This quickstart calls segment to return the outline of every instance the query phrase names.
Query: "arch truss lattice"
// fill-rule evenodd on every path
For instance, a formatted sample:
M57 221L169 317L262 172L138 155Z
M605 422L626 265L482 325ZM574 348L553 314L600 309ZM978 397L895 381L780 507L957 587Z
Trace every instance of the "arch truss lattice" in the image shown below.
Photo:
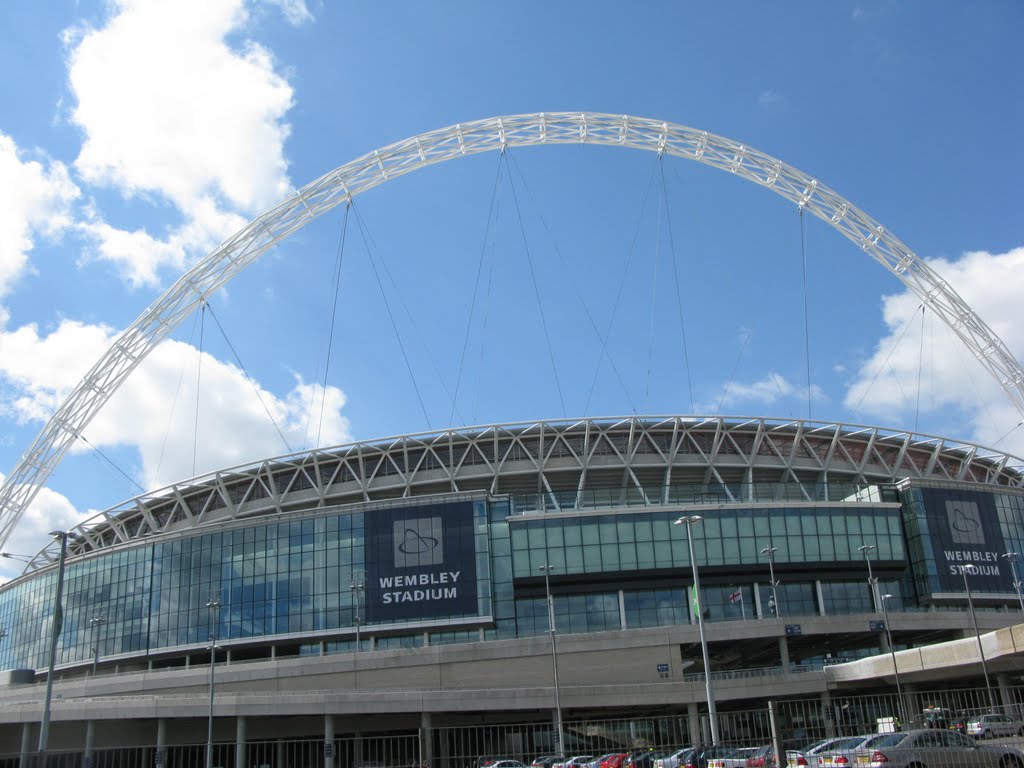
M693 128L654 119L587 112L527 114L483 119L432 131L383 147L326 173L244 227L186 273L120 335L61 404L7 477L0 492L0 548L7 541L22 515L77 436L148 353L208 297L281 240L337 206L389 180L430 165L488 151L547 144L586 144L635 148L695 161L729 172L775 192L836 229L893 274L957 335L983 366L998 381L1019 413L1024 417L1024 369L996 334L938 274L882 225L816 179L750 146Z

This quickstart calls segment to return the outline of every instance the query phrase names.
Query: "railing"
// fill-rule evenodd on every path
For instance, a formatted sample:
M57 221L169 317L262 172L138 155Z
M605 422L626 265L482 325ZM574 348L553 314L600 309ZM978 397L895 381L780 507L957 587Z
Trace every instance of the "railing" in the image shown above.
M736 503L809 502L879 502L883 500L878 485L843 483L745 483L741 484L685 484L662 486L574 490L534 494L516 494L511 497L513 514L624 507L640 507L662 505L690 505Z

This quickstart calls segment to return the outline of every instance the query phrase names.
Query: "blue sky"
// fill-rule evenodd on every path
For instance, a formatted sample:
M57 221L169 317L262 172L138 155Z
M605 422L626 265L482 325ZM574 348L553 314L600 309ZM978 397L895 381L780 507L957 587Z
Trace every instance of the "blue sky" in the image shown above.
M1024 152L1021 148L1024 6L1017 2L565 3L445 3L200 0L170 3L9 1L0 6L0 409L0 468L8 472L48 416L114 337L184 271L248 221L310 180L379 146L462 121L515 113L584 110L658 118L739 140L815 176L876 218L936 268L1000 335L1018 359L1024 358L1019 299L1024 291ZM53 527L69 525L146 488L284 451L313 446L472 423L638 413L712 413L798 417L807 416L800 221L790 203L717 170L629 150L543 147L480 156L423 170L361 196L348 220L330 370L323 389L342 213L337 210L288 239L214 297L205 321L186 321L130 380L84 433L118 471L83 443L61 464L5 549L35 552ZM883 268L819 221L805 221L812 417L917 429L1024 454L1020 416L988 378ZM608 334L613 374L585 312ZM680 269L683 324L671 275ZM261 390L258 399L230 347Z

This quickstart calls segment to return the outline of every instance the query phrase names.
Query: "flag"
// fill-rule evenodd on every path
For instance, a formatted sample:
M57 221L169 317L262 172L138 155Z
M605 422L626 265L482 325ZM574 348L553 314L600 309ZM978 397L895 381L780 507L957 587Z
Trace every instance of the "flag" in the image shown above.
M738 589L729 595L728 599L730 603L743 602L742 590Z
M693 611L693 616L700 617L700 607L698 593L696 587L692 585L691 590L691 603Z

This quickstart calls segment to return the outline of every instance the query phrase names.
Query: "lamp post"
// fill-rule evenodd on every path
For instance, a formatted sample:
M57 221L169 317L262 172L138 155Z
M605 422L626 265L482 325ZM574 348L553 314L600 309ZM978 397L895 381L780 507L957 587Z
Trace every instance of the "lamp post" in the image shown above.
M558 671L556 629L554 617L553 599L550 588L550 573L553 568L550 564L545 564L538 567L544 574L551 646L554 694L555 701L558 755L564 755L563 728L562 710L560 704L560 692Z
M362 574L358 572L353 572L350 584L350 588L353 598L353 620L356 631L356 638L354 664L354 673L353 685L354 689L358 690L358 657L361 647L361 628L360 605L360 595L365 589L365 584Z
M103 617L97 614L90 619L90 623L93 628L93 642L94 648L92 649L94 654L93 659L92 673L93 677L97 676L98 661L100 649L99 638L100 627L105 621Z
M870 557L870 553L876 549L875 545L864 544L857 548L863 555L867 565L869 586L871 593L873 607L875 613L879 612L879 602L875 581L873 575Z
M60 540L60 550L57 575L57 581L54 598L53 613L48 670L43 713L40 728L38 747L41 765L45 766L48 743L52 696L52 689L58 641L63 623L63 610L62 603L68 533L64 531L54 531L49 534Z
M975 573L977 570L977 566L970 564L964 564L961 568L970 613L980 658L988 697L990 706L994 712L996 705L988 674L987 665L981 640L974 607L972 594L967 576L968 572Z
M909 710L905 707L902 692L895 651L889 624L886 601L893 598L892 594L881 595L881 602L884 624L891 656L897 692L898 706L901 722L905 723L908 722Z
M208 722L208 729L206 749L206 768L213 768L213 728L215 685L215 676L217 613L222 604L216 595L211 595L206 605L210 612L211 629L210 634L210 652L209 697Z
M1020 603L1022 612L1024 612L1024 594L1022 594L1022 583L1017 571L1016 564L1021 557L1019 552L1009 552L1001 555L1001 557L1007 560L1010 564L1014 580L1013 584Z
M702 516L696 515L681 516L674 524L686 526L689 551L692 573L694 594L696 598L696 611L705 676L705 685L709 716L712 744L717 746L718 742L717 715L712 682L708 649L705 633L700 597L699 577L692 534L692 526L702 521Z
M775 578L774 571L774 557L778 547L769 546L760 550L760 554L767 556L769 564L771 592L772 594L770 607L774 616L778 617L780 614L779 607L779 603L776 590L779 583Z

